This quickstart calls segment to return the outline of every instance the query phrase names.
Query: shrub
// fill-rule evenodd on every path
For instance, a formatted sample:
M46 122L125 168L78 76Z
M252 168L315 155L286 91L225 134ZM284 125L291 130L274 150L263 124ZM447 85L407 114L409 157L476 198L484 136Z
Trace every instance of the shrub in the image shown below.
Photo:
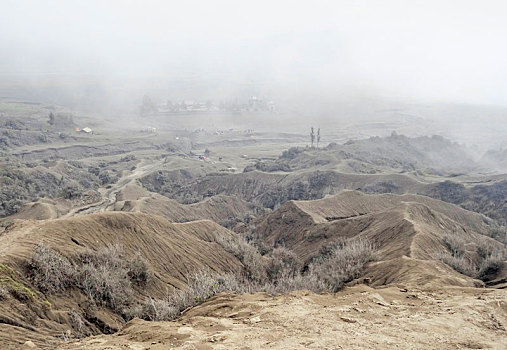
M443 236L443 241L446 246L450 251L452 256L455 257L462 257L465 253L466 249L465 244L466 246L467 242L463 237L455 235L450 235L448 234Z
M224 291L239 292L253 291L253 288L247 288L251 284L247 281L241 282L234 274L217 274L213 273L208 270L204 270L191 274L188 278L187 282L188 284L186 289L176 291L165 300L153 299L151 298L135 310L130 312L131 317L140 317L146 320L159 321L168 321L176 318L185 310L200 304L217 294Z
M469 259L462 256L457 257L446 252L444 253L440 253L435 255L435 259L439 260L446 264L452 268L456 271L462 274L472 277L476 277L478 273L477 266L470 261Z
M240 236L227 238L223 237L217 241L225 250L232 254L242 262L244 266L244 272L247 279L259 283L263 283L267 281L268 277L266 269L266 261L256 248Z
M298 258L296 254L292 251L284 247L276 247L272 252L268 254L268 260L266 266L266 270L269 280L273 281L280 277L286 277L295 276L299 271L301 267L301 263Z
M344 284L359 276L363 266L374 258L374 246L366 240L357 239L349 241L343 245L336 246L327 256L315 259L309 266L309 273L316 276L323 283L328 286L331 291L335 292L341 288Z
M205 270L194 273L187 279L187 289L177 291L169 298L170 302L179 310L182 311L188 308L199 304L213 296L221 292L228 291L237 291L238 285L235 278L230 275L224 277Z
M146 261L138 252L135 257L128 265L128 275L131 281L137 285L141 287L145 287L152 277L152 274Z
M506 257L506 250L501 248L497 245L493 244L489 239L479 236L472 240L461 236L447 234L442 237L447 250L443 252L436 254L434 258L443 262L458 272L473 278L477 278L486 281L493 279L501 269L502 264ZM476 255L476 260L469 257Z
M95 251L89 250L80 254L77 258L80 270L77 276L76 284L96 302L103 302L117 312L123 313L124 309L130 305L134 299L133 283L141 287L145 287L151 277L151 273L145 260L138 253L134 259L130 259L124 253L121 245L116 244L102 247Z
M78 312L72 309L68 311L69 322L77 337L81 337L85 335L84 332L83 334L85 328L85 324L82 317L81 316Z
M505 258L500 255L492 255L483 259L480 263L478 267L477 277L484 281L488 281L493 279L497 276L501 269L504 262Z
M43 292L54 293L61 291L72 285L76 271L74 265L65 257L56 251L48 247L42 242L38 244L33 253L29 265L30 273L32 281L37 288Z
M103 303L119 313L123 313L123 308L133 302L133 291L131 283L128 277L128 271L123 268L113 268L107 265L84 264L81 268L76 280L77 286L90 297L94 301Z
M285 293L297 290L307 290L315 292L320 292L327 291L331 290L330 286L323 279L319 278L316 274L312 273L300 274L302 273L297 273L293 275L287 274L280 274L275 281L265 286L266 293L275 294Z
M176 318L180 313L173 304L166 300L154 299L150 298L150 300L142 305L141 306L140 314L135 316L141 317L146 320L153 321L163 321L172 320Z
M144 288L151 278L151 273L145 260L138 254L134 259L130 259L124 254L121 245L111 245L102 247L95 251L88 250L74 257L72 262L56 251L41 243L36 247L29 265L31 281L43 292L55 293L71 287L77 287L90 297L93 301L104 304L120 314L124 314L124 310L134 303L134 293L133 284Z

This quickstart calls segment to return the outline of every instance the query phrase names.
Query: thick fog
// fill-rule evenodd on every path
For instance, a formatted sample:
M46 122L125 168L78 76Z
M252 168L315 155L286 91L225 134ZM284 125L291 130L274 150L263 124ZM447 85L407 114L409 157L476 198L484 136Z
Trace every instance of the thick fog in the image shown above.
M176 99L224 99L254 94L276 98L280 101L297 101L301 106L312 100L324 105L355 98L377 98L400 101L507 105L507 23L507 4L502 1L271 1L47 1L1 0L0 17L0 96L36 98L62 103L68 100L81 108L83 103L110 103L141 98L145 94Z

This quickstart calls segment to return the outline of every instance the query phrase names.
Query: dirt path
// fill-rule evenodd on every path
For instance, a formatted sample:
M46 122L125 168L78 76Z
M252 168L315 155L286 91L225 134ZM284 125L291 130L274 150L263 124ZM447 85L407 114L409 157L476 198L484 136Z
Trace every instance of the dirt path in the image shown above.
M153 171L163 164L163 160L145 164L145 159L137 165L135 170L126 175L122 176L118 181L109 188L99 188L98 191L103 199L99 202L97 202L74 208L61 217L66 218L74 216L94 213L99 212L103 212L111 208L116 202L117 194L120 192L129 184L143 176Z

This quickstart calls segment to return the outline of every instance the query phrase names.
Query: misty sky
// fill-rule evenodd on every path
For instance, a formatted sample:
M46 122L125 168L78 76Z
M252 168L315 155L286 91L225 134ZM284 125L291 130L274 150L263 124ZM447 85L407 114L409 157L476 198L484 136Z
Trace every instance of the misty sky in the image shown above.
M243 84L256 84L273 89L327 94L331 91L397 98L507 105L507 1L372 1L76 1L50 1L0 0L0 80L18 77L37 79L52 75L89 76L149 82L159 80L205 81L213 88L234 88Z

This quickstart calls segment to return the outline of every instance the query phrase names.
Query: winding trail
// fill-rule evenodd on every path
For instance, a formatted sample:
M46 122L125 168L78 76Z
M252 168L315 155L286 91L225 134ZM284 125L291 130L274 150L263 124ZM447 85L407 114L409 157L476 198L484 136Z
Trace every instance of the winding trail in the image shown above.
M106 211L116 203L118 193L122 191L126 186L152 171L163 164L164 160L157 161L149 164L143 164L147 161L143 160L137 165L135 170L126 175L122 176L118 181L109 188L103 187L99 188L98 191L102 197L101 201L73 208L66 214L60 217L67 218L78 215L82 215Z

